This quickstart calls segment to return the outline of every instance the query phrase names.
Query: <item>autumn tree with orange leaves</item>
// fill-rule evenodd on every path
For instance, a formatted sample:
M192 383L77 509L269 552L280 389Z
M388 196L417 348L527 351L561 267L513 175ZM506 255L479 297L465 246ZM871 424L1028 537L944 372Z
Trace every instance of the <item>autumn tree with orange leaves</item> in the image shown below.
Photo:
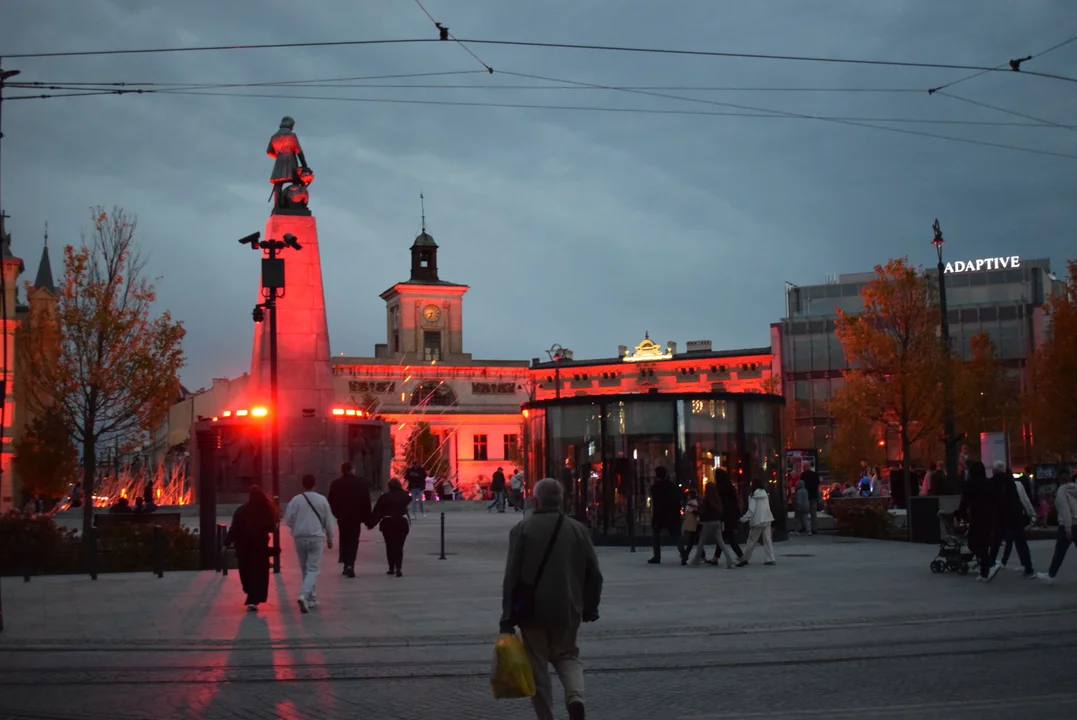
M838 425L870 423L879 429L894 432L900 439L906 496L909 487L913 445L926 438L941 437L942 380L950 365L949 353L937 335L940 316L935 283L923 272L909 265L905 259L896 259L875 268L876 277L862 288L863 311L852 315L839 310L836 331L851 369L845 372L845 384L836 392L831 407Z
M957 431L977 443L981 433L1002 431L1020 426L1019 392L1014 381L1008 378L995 345L985 332L972 337L970 359L966 362L957 362L955 366L955 416Z
M1049 297L1046 305L1047 321L1047 337L1032 358L1031 389L1025 400L1026 413L1031 422L1034 453L1041 460L1077 461L1077 351L1077 261L1068 261L1068 274L1063 293Z
M94 480L97 463L96 447L103 442L131 443L144 437L161 422L179 392L179 371L185 363L181 345L186 330L165 311L154 318L155 288L142 275L144 265L135 238L136 220L117 207L110 214L99 207L92 210L92 233L79 247L66 246L63 253L64 275L56 314L29 318L33 329L29 342L24 345L30 372L27 400L36 412L57 412L74 442L83 448L82 482L87 501L84 506L84 538L92 526Z

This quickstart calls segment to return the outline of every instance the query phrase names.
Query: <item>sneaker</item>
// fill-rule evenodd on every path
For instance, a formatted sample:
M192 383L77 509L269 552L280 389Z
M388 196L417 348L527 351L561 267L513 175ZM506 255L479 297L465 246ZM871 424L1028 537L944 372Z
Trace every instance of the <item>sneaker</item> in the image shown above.
M986 578L988 582L994 579L1001 570L1003 566L997 565L992 566L988 572L987 578Z
M1038 575L1032 571L1022 572L1021 579L1033 579Z
M653 557L646 562L649 564L660 564L661 560L659 559L661 558Z
M297 601L302 614L306 614L309 612L309 608L307 598L300 596Z
M397 569L395 573L396 577L400 578L401 576L402 578L402 571L399 569Z
M570 720L585 720L586 717L585 712L585 705L581 702L573 702L568 705L569 717Z
M986 582L989 580L981 575L977 575L976 578L978 582Z
M247 604L246 608L248 612L257 612L257 605L252 603L251 604Z
M736 567L744 567L748 565L749 564L747 560L746 560L741 559L737 564L736 562Z
M1055 578L1051 576L1046 572L1039 572L1034 576L1038 579L1048 584L1055 584Z
M394 575L396 571L395 572L395 568L390 567L387 572L386 574L389 575Z
M763 563L766 566L772 566L776 565L776 561L767 561Z

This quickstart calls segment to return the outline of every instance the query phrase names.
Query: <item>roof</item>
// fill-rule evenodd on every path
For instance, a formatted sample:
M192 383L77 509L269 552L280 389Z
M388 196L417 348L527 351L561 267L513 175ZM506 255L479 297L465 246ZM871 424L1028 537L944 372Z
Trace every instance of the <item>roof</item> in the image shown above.
M34 289L46 289L55 294L57 293L57 289L55 285L51 265L50 258L47 245L44 246L39 266L38 271L33 285Z
M438 247L432 236L428 234L424 229L415 239L412 247L431 247L436 248Z
M398 293L400 288L410 286L420 286L448 288L461 288L465 291L470 287L465 284L461 284L440 280L434 281L412 280L397 282L391 287L381 293L380 296L383 299L389 299L394 293Z
M742 357L766 355L773 355L773 350L769 347L714 351L686 352L677 353L670 359L655 360L654 362L666 362L693 361L713 359L724 359ZM531 364L531 369L545 369L594 366L603 365L616 365L627 364L622 357L610 358L571 360L540 362Z
M24 265L22 259L15 256L11 250L11 234L5 230L3 212L0 210L0 256L4 260L17 260L19 264L19 272L24 272Z

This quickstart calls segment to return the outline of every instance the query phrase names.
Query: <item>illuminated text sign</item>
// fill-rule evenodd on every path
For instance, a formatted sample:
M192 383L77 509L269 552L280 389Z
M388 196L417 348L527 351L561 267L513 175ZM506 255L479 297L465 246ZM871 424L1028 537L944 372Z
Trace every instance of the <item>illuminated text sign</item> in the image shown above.
M986 270L995 270L1016 268L1020 267L1020 256L1010 256L1008 257L984 258L968 261L957 261L945 264L945 273L959 273Z

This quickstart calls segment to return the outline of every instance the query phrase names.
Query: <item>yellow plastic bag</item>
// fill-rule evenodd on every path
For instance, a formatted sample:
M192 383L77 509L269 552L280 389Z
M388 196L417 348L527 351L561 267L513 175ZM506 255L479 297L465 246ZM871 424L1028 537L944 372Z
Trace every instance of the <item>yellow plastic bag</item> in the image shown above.
M493 696L498 699L533 697L535 693L535 684L533 672L521 639L514 634L501 634L495 645L490 677L490 685Z

